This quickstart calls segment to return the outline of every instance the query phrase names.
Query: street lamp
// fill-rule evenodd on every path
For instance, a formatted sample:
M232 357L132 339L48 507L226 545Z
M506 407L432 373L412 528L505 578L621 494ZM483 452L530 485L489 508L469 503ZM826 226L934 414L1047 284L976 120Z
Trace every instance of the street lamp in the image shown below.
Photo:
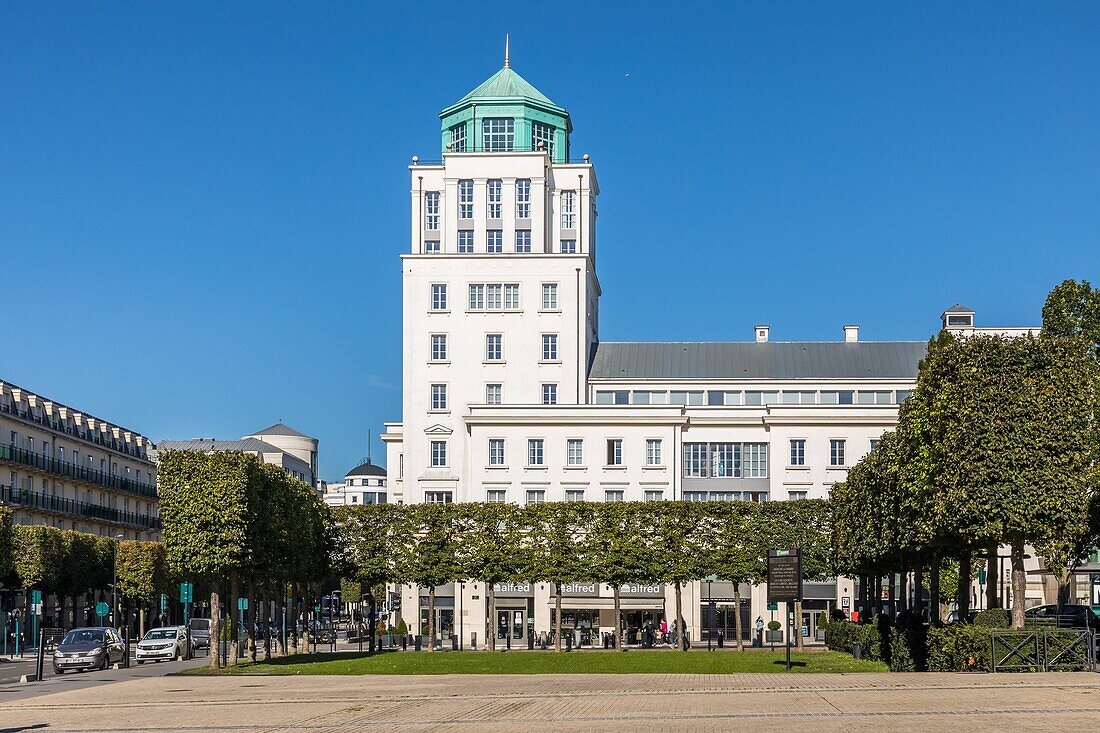
M113 573L112 596L112 620L116 629L119 628L118 621L118 612L117 573L118 540L124 539L124 535L118 534L113 537L116 541L113 554Z
M464 594L465 587L465 583L460 583L460 590L458 602L458 650L462 652L463 646L463 635L462 612L462 598Z

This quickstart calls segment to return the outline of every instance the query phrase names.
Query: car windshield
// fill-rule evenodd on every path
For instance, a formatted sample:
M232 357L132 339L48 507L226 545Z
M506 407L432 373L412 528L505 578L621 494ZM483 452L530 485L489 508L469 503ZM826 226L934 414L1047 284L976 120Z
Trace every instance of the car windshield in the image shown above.
M104 642L104 634L103 630L97 629L79 629L68 632L61 643L63 644L100 643Z
M192 619L189 623L190 629L195 630L208 631L210 623L209 619Z
M176 630L173 628L161 628L159 629L155 629L150 631L145 635L144 640L174 639L176 636Z

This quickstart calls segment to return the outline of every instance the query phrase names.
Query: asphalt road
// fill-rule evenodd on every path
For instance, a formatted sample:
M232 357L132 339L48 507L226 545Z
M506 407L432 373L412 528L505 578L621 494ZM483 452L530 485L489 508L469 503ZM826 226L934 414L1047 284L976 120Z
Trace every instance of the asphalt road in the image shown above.
M201 651L199 656L190 661L148 662L139 666L131 660L131 666L127 669L82 672L68 671L61 675L54 674L49 658L44 661L44 681L31 683L19 683L21 675L34 675L35 661L33 657L16 658L9 662L0 662L0 701L13 701L51 693L103 686L122 681L163 676L186 669L207 664L207 657Z

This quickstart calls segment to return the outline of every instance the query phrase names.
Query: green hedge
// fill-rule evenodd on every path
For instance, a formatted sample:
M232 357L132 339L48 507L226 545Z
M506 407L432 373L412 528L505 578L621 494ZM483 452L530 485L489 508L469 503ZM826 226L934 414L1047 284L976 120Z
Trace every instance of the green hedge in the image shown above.
M1005 609L996 608L984 610L978 613L974 619L973 625L978 627L993 628L1009 628L1011 624L1010 612Z

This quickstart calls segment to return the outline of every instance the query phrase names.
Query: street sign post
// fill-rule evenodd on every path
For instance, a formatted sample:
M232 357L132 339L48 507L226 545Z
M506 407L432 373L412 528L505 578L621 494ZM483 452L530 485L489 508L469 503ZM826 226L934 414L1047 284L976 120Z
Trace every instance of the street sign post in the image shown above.
M767 601L773 603L784 602L788 604L788 625L786 637L786 661L787 671L791 670L790 652L793 629L793 609L796 602L801 600L803 594L801 564L801 553L798 548L788 550L769 550L767 561L768 580Z
M110 606L105 602L101 601L96 604L95 609L96 614L100 619L101 626L103 624L103 620L110 612Z

